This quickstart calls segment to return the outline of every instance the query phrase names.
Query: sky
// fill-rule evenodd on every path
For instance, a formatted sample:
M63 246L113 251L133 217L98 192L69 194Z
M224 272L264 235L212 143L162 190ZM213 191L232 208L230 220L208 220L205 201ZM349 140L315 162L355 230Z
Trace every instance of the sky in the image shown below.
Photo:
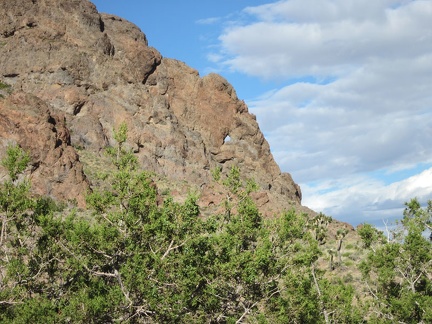
M283 172L289 172L301 187L303 195L302 204L355 226L367 222L379 227L402 216L404 203L415 197L424 205L432 195L432 0L283 0L279 1L249 0L162 0L154 1L132 0L95 0L98 11L118 15L138 25L146 35L150 45L156 48L164 57L175 58L198 70L201 76L214 72L221 74L233 85L239 98L246 101L251 113L255 114L261 129L270 145L274 157Z

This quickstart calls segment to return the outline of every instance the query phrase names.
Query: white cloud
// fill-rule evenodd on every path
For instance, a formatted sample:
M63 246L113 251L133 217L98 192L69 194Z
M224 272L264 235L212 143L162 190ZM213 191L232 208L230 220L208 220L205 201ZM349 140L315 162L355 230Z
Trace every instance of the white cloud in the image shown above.
M209 17L211 18L206 18L197 20L196 22L197 24L206 25L212 25L217 23L220 22L221 18L219 17Z
M415 82L416 78L412 78L412 84L406 84L405 88L386 84L374 85L374 81L367 82L368 77L375 79L367 74L356 78L355 83L348 78L324 85L298 83L283 88L273 93L269 97L249 102L250 109L257 115L259 123L271 145L274 154L283 169L292 172L299 182L313 181L321 178L336 177L343 177L356 172L364 172L387 167L398 168L402 165L409 167L420 162L432 162L432 108L428 87L419 87ZM395 77L390 74L388 82ZM428 84L432 84L432 70L431 79Z
M219 54L215 53L209 53L207 56L207 60L214 63L217 63L223 60L223 56Z
M404 5L399 1L373 1L367 2L356 0L313 1L308 5L302 0L282 1L267 5L246 9L247 12L265 20L240 26L228 27L220 37L222 48L227 55L226 64L233 70L256 76L267 78L282 78L309 75L331 75L340 76L350 72L355 67L367 64L369 60L384 58L410 58L424 53L432 48L432 32L429 27L432 10L432 3L428 1L411 1ZM397 6L393 10L388 5Z
M387 185L382 182L365 175L361 176L359 175L337 180L320 182L318 185L303 185L302 190L305 197L304 203L311 208L316 210L321 211L338 219L346 221L356 225L363 222L369 222L378 225L382 224L382 220L401 218L403 210L404 203L415 197L419 199L420 202L424 203L431 198L432 186L432 167L421 173L400 181Z
M371 219L394 213L393 208L400 208L404 202L417 195L425 198L432 193L431 169L410 178L388 185L383 171L379 176L370 174L378 170L390 172L424 166L430 166L432 162L432 35L430 20L432 16L432 1L412 1L378 0L366 2L361 0L284 0L261 6L246 8L243 13L252 18L246 23L242 15L242 23L229 25L220 37L219 64L230 70L261 78L285 82L284 86L247 101L251 111L256 114L259 124L271 146L274 155L282 170L292 173L294 179L302 185L304 204L314 209L329 211L335 216L347 220L352 214Z
M357 21L370 20L382 20L384 11L387 7L396 6L408 1L393 1L395 0L365 2L352 0L338 1L295 0L289 1L281 1L256 7L249 7L244 10L249 13L256 16L261 20L267 21L288 20L293 20L301 22L320 22L320 23L338 20L342 19L348 16L352 19Z

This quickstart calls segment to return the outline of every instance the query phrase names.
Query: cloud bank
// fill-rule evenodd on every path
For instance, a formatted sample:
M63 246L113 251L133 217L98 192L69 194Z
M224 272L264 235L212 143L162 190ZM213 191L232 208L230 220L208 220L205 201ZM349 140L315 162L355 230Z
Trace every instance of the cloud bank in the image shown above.
M359 0L286 0L244 9L241 20L229 22L219 38L220 45L218 53L211 53L225 69L263 79L278 81L282 86L247 102L252 112L256 114L261 127L282 170L290 172L303 189L304 204L316 210L356 224L362 221L372 221L390 213L414 196L427 200L432 198L432 39L431 19L432 15L432 1L410 1L378 0L367 2Z

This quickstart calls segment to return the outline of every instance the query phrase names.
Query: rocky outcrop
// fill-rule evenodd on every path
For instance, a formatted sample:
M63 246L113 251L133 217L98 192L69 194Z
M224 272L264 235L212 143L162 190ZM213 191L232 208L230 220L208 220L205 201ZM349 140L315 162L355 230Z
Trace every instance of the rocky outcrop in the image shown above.
M46 103L34 96L17 91L5 100L0 100L0 154L1 158L8 145L19 145L31 155L30 176L34 192L39 195L47 195L64 200L76 200L79 206L85 206L85 193L90 188L83 172L83 167L75 150L70 144L69 132L64 122L64 117L60 114L52 113ZM0 175L5 173L3 169Z
M0 132L3 139L11 138L42 154L49 154L53 151L71 152L58 163L66 173L47 174L37 168L31 173L38 192L45 192L61 198L80 197L86 187L77 153L71 146L98 154L108 145L114 144L113 129L126 122L129 129L129 146L136 154L143 168L161 175L171 181L182 181L201 192L202 207L216 205L223 194L215 194L215 185L210 171L220 167L225 174L233 166L239 166L244 177L253 177L261 187L255 198L263 212L270 214L292 206L300 208L301 192L289 174L281 172L255 119L243 101L239 100L232 86L221 76L214 74L200 77L197 71L176 60L163 58L158 51L148 45L146 37L135 25L116 16L98 13L94 5L86 0L19 0L0 2L0 81L11 86L12 95L0 102L1 114L13 124L27 115L46 120L47 116L64 116L67 126L63 124L61 129L66 133L70 132L70 143L65 139L59 147L37 142L37 138L24 132L15 132L15 137L8 135L6 127ZM47 121L37 131L51 132L52 137L58 136L59 127ZM63 117L52 117L58 125ZM71 183L76 186L77 190L68 190Z

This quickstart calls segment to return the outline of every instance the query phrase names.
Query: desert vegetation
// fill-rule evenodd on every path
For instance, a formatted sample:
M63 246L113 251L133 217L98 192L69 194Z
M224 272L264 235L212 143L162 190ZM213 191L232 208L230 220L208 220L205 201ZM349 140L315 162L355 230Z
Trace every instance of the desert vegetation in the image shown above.
M230 193L223 205L224 212L204 218L200 214L196 193L191 192L183 202L176 202L167 192L160 196L150 174L140 170L134 153L125 149L128 128L124 124L114 132L117 146L106 149L113 166L109 172L97 174L106 185L94 186L87 196L88 210L82 210L56 202L48 197L33 197L30 193L30 184L24 175L30 156L19 147L10 145L1 165L8 171L8 178L0 186L1 237L0 242L0 321L16 323L106 323L119 322L142 323L423 323L432 323L432 243L424 234L431 224L432 202L423 208L415 198L408 202L399 227L386 235L367 223L358 229L359 241L348 240L347 230L339 228L333 236L327 232L332 218L321 213L314 218L290 209L273 219L263 218L250 196L257 186L252 179L244 181L239 168L233 167L227 175L214 169L214 178L225 186Z

